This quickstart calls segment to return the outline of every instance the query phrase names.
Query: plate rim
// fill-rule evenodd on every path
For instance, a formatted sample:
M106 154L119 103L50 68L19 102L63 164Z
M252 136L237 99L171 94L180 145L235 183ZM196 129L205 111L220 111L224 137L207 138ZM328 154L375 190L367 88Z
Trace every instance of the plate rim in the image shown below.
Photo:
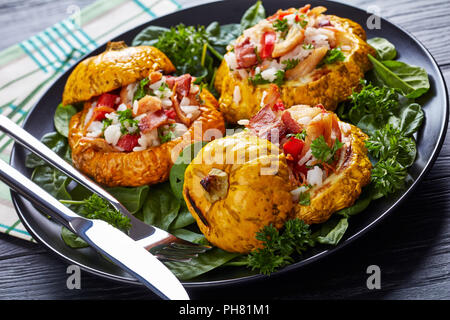
M263 279L272 278L280 276L311 264L321 259L329 257L347 247L357 239L366 235L383 221L388 216L404 201L405 201L432 168L439 155L446 137L448 127L449 115L449 92L441 69L437 62L428 49L412 34L401 26L392 22L388 19L384 17L380 17L382 23L387 23L404 33L416 43L423 51L431 63L436 68L445 98L445 105L442 107L445 114L441 121L441 129L439 133L439 138L431 154L431 157L426 161L423 169L418 176L392 205L381 214L377 218L351 237L346 239L337 246L322 251L310 257L286 266L270 275L256 274L238 278L197 282L193 281L182 281L183 285L188 288L221 287L254 282ZM29 224L20 207L25 199L11 189L10 193L15 210L24 226L33 238L37 240L51 253L55 255L64 261L78 266L83 270L92 274L106 279L124 283L143 286L141 283L134 279L108 273L76 262L72 258L61 253L46 242L42 238ZM41 94L23 121L25 123L40 103L42 99L54 85L80 62L97 50L105 46L111 39L99 45L94 49L80 57L69 69L65 71L55 79L45 92ZM214 0L207 3L187 7L156 18L129 29L112 38L118 38L127 33L140 28L144 25L150 24L154 21L171 15L200 7L212 6L215 4L225 2L220 0ZM360 11L365 10L354 5L331 0L327 0L335 5L351 8ZM17 143L14 143L10 157L10 165L15 157Z

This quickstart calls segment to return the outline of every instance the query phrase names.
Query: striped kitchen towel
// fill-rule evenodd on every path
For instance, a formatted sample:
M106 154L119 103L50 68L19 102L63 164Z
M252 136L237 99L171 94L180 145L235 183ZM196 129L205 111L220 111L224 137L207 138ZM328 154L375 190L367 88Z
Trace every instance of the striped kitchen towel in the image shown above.
M81 10L74 7L73 15L23 42L0 52L0 112L20 125L30 109L59 75L73 65L79 58L99 45L132 28L155 18L177 10L183 7L175 0L100 0ZM10 197L10 191L6 185L0 182L0 232L32 241L32 238L22 225L13 207ZM9 162L12 140L4 134L0 134L0 161Z

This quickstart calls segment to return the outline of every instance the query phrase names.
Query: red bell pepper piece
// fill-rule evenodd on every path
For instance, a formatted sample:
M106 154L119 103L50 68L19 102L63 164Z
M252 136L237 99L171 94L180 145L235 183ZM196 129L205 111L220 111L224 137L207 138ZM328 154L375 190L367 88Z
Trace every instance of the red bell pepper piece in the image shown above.
M276 39L276 35L275 31L268 31L263 34L263 35L261 39L261 50L260 55L261 59L263 59L270 58L274 49Z
M295 158L293 159L297 159L300 153L301 153L304 146L304 141L296 138L295 137L291 137L289 141L286 142L283 146L283 150L285 154L290 154Z
M118 140L117 145L117 146L121 148L126 152L130 152L132 151L134 147L138 145L138 140L140 137L140 135L136 134L125 134Z
M274 105L272 108L274 111L284 111L285 109L284 103L280 100L278 100Z
M108 93L103 93L99 98L97 102L97 106L104 106L112 108L116 105L116 100L119 96Z

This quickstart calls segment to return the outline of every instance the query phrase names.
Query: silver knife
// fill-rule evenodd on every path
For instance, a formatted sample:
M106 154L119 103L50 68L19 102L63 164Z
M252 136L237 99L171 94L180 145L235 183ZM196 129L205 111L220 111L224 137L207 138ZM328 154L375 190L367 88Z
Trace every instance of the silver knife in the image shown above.
M61 203L17 170L0 159L0 179L11 188L45 211L49 215L85 240L90 246L109 259L118 266L133 276L163 299L180 300L188 300L189 296L180 282L175 276L162 262L124 233L103 221L87 219L77 214Z

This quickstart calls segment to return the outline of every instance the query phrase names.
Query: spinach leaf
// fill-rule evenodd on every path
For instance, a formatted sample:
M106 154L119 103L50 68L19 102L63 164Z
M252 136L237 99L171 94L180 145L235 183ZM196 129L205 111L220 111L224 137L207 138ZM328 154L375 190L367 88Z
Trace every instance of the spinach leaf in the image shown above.
M69 122L72 116L76 114L77 110L74 106L70 105L65 105L59 104L56 109L54 116L54 125L57 132L63 136L67 138L68 137L69 127Z
M335 217L328 220L328 221L321 225L321 228L312 236L317 242L322 244L337 245L340 241L345 233L348 227L348 217L339 218L339 219Z
M169 229L172 231L175 231L181 228L183 228L192 224L195 223L195 219L189 211L184 201L181 201L180 209L177 216L170 225Z
M69 149L67 138L57 132L46 133L41 139L41 142L49 148L56 153L62 158L71 163L70 152L70 147ZM31 153L26 157L25 164L27 168L35 168L39 166L47 165L47 163L35 154Z
M344 217L348 217L353 216L365 210L373 199L374 195L373 188L369 187L364 188L360 196L355 202L352 206L342 209L336 212L335 213L335 214L340 215Z
M187 229L185 229L181 228L170 232L181 239L195 243L204 243L206 242L206 238L203 234L194 232Z
M182 195L184 180L184 174L187 167L195 157L200 150L208 143L198 141L183 149L171 169L169 177L169 182L175 197L181 200L183 199L183 193Z
M67 200L72 198L71 197L67 190L67 186L71 180L68 177L52 167L48 166L39 166L34 169L31 179L34 182L50 194L57 199L63 199Z
M219 53L223 56L226 52L226 49L230 42L240 36L241 32L241 26L238 24L228 24L220 26L218 22L212 22L206 29L206 31L209 35L208 40L209 44Z
M224 264L240 255L241 254L227 252L218 248L214 248L201 254L196 258L192 259L189 263L179 262L165 262L165 265L175 274L178 279L183 280L188 280L196 277L212 270Z
M61 237L65 244L71 248L77 249L82 248L89 247L89 244L87 243L82 239L71 231L65 227L63 226L61 230Z
M74 187L69 190L69 194L71 195L72 200L81 201L86 199L90 197L93 193L83 186L77 183L76 184Z
M417 98L421 96L429 90L430 86L427 72L423 68L407 64L403 62L388 60L380 62L369 54L368 56L374 67L374 70L379 78L386 86L400 90L401 93L408 98Z
M377 54L377 59L382 60L380 61L387 60L392 60L396 58L397 52L394 45L386 39L384 38L383 38L378 37L367 40L367 43L375 49Z
M166 182L166 183L159 184L152 187L142 209L143 215L143 220L145 223L153 225L167 231L172 222L174 221L178 214L180 207L180 200L176 198L171 189L170 184Z
M254 5L247 9L243 16L242 16L240 24L241 26L242 31L251 27L255 25L260 21L266 18L266 14L262 2L258 0Z
M139 187L123 187L105 188L109 192L122 204L133 214L139 211L142 207L146 199L149 192L149 186L143 186Z
M143 30L134 38L132 42L132 46L136 46L147 45L152 46L156 44L157 43L160 36L169 30L168 28L157 26L149 26Z
M422 124L424 119L424 113L420 105L416 103L412 103L401 109L399 116L400 119L399 128L406 136L410 136L418 131Z

